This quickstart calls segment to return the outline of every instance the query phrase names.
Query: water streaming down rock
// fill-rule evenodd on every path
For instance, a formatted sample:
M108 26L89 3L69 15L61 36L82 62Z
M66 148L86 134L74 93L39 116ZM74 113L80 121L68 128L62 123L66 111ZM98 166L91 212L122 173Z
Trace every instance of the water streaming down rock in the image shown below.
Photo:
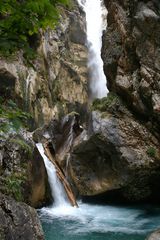
M103 0L78 0L79 5L82 7L86 15L87 37L87 44L89 53L88 54L88 64L90 80L89 84L90 94L90 99L92 100L95 98L101 98L107 95L106 78L104 74L103 67L103 62L101 57L102 37L103 32L106 28L107 24L106 18L107 14L107 11L105 7L104 8Z
M57 176L55 167L54 166L51 162L47 157L44 152L44 149L42 144L40 143L36 144L36 145L44 161L45 166L47 171L49 184L50 184L51 192L52 196L54 200L54 202L53 206L60 206L69 205L66 194L62 185Z
M31 70L28 72L28 75L26 79L25 90L24 89L25 97L25 108L27 112L29 107L30 101L30 92L32 91L31 88L30 90L32 81L34 82L36 78L37 74L36 73L33 69L29 69Z

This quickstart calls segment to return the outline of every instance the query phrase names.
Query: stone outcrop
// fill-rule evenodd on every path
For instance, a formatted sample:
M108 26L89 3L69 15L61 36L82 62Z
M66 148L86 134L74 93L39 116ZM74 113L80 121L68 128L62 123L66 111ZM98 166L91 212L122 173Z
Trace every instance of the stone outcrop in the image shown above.
M37 57L33 60L26 62L21 52L9 59L0 58L0 80L1 84L0 89L0 93L4 93L4 90L10 89L8 95L14 99L25 111L29 111L32 115L35 121L35 126L40 126L45 123L48 123L53 117L63 115L74 110L75 111L85 112L87 101L87 51L85 45L85 19L80 15L80 11L75 1L71 10L61 9L62 16L60 22L55 30L50 30L41 33L41 36L38 43L33 43L37 48ZM5 98L6 92L3 95Z
M108 87L110 91L115 92L123 98L133 112L147 121L151 122L149 127L155 134L159 135L160 111L160 56L159 52L160 46L159 36L160 30L160 6L159 1L144 1L126 0L122 1L116 0L106 0L105 3L108 10L108 25L106 33L104 34L103 43L102 55L104 62L104 68L108 83Z
M19 203L14 200L14 199L7 197L4 195L0 194L0 239L3 240L9 240L13 239L16 240L20 239L24 240L44 240L44 238L42 228L40 224L36 210L30 207L24 203Z
M109 100L108 101L109 95L108 98L99 101L99 103L104 104L102 111L93 111L92 113L90 126L88 134L86 137L87 140L82 139L82 143L75 144L69 162L70 175L80 194L85 196L89 196L107 192L111 190L118 190L123 197L131 201L138 201L155 197L160 200L160 195L156 192L159 187L160 177L159 171L160 164L159 142L150 132L147 128L146 128L132 115L118 98L114 97Z
M80 115L74 112L73 112L60 119L61 120L54 119L47 125L44 126L35 130L33 134L33 138L35 142L47 143L48 146L50 146L51 153L55 160L62 169L64 170L66 169L67 159L69 156L73 146L74 141L76 140L83 130L82 126L80 126L80 122L79 121Z

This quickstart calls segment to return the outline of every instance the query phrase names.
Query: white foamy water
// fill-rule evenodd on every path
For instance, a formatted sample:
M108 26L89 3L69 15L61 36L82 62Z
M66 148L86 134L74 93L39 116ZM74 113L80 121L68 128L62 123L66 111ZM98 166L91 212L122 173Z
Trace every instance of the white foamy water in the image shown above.
M54 165L49 161L44 152L44 149L41 143L37 143L37 147L42 157L43 157L46 168L54 202L50 207L45 207L39 210L39 215L43 225L46 237L46 240L92 240L90 239L97 240L143 240L147 233L157 228L160 224L160 208L155 209L151 210L150 206L142 207L129 207L89 204L78 202L79 208L72 207L68 201L64 190L62 185L56 175L56 171Z
M91 233L97 232L100 233L107 233L111 232L115 233L136 234L144 234L151 231L155 228L160 225L160 218L157 213L157 215L152 215L148 216L145 208L131 207L114 206L104 205L98 205L86 204L79 201L79 208L75 208L68 206L61 206L53 208L44 208L40 210L40 217L42 221L47 223L51 224L58 221L63 227L63 231L69 234L73 235ZM160 211L159 207L157 211Z
M60 181L57 176L55 167L54 166L51 162L47 157L44 152L43 144L39 143L35 145L37 146L37 148L39 151L44 161L45 166L47 171L49 184L50 184L51 192L52 196L54 200L54 202L52 206L52 208L60 206L65 206L69 205L66 194L62 185Z
M106 78L104 74L103 67L103 62L101 56L102 38L103 30L105 30L107 25L107 19L106 21L107 11L105 7L104 8L103 0L78 0L79 5L82 7L86 15L87 38L87 44L89 53L88 54L88 63L90 79L90 85L89 83L90 91L90 95L91 99L97 98L101 98L106 96L108 91L106 85Z

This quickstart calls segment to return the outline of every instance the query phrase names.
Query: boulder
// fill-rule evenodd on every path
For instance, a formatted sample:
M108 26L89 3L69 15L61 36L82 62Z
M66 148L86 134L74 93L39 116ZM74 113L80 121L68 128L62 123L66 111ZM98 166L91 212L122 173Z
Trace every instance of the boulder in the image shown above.
M106 104L98 105L96 106L103 110L102 106L107 109L104 111L93 111L91 115L90 127L85 141L82 139L81 143L75 143L69 161L70 176L79 191L80 195L87 196L95 195L112 190L120 190L123 197L131 201L140 201L155 196L160 200L160 196L158 193L160 174L159 170L160 166L159 143L155 136L132 115L118 98L113 98L109 100L103 99L98 101Z
M10 239L19 240L19 239L26 240L44 240L43 232L42 229L36 210L30 207L24 203L17 202L13 199L2 194L0 194L0 239L3 240L12 240Z
M160 238L160 230L157 230L151 234L146 240L159 240Z

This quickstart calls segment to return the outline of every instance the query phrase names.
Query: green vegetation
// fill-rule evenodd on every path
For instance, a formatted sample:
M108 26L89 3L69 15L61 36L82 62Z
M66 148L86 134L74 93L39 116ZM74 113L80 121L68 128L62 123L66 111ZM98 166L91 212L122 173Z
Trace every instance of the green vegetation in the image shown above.
M153 147L149 147L146 152L147 152L147 154L151 157L156 157L156 149Z
M17 201L23 201L22 188L22 184L24 183L25 179L25 177L20 174L12 173L12 174L6 177L5 180L5 189L7 194L14 197Z
M33 43L38 40L39 32L40 34L40 29L44 30L49 27L54 28L59 18L59 13L58 8L59 4L68 5L70 0L11 0L0 0L0 52L2 55L9 56L16 51L20 49L23 49L25 57L32 58L34 57ZM37 44L34 45L37 46Z
M2 133L7 132L12 130L13 131L17 131L22 127L27 127L27 123L31 116L29 113L24 112L20 109L17 106L12 100L4 101L4 99L2 98L0 98L0 118L1 122L0 127L0 133Z
M112 93L108 93L107 97L105 97L101 99L95 99L92 104L92 110L98 110L102 112L108 111L107 110L108 108L114 106L118 101L119 100L117 95L116 95Z
M13 143L20 145L21 149L25 151L28 155L30 158L32 155L32 147L28 144L22 139L18 138L12 138L11 137L10 142Z

